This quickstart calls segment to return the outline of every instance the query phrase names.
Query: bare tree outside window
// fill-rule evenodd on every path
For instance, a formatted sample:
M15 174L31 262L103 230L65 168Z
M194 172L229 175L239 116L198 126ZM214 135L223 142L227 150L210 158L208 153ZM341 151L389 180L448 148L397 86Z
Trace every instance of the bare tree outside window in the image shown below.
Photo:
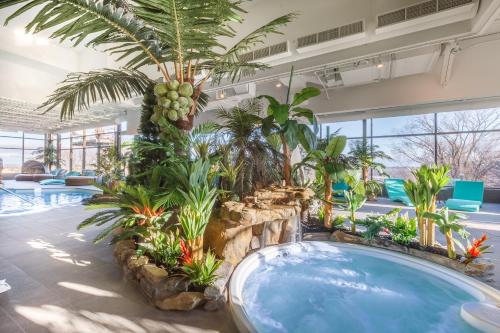
M500 128L500 109L495 109L443 113L438 114L437 153L436 150L435 139L433 135L417 136L411 136L417 134L434 132L434 121L433 117L424 116L414 119L403 126L401 133L408 135L395 141L392 147L393 156L396 160L411 161L417 164L433 164L436 155L438 163L451 165L451 176L456 179L477 180L484 180L487 186L500 186L500 132L491 131Z

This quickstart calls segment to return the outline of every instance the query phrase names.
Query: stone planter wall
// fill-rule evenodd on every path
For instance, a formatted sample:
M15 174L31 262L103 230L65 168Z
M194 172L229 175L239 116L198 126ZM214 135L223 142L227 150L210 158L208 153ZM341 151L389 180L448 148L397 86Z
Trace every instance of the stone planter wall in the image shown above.
M256 191L254 196L248 197L242 202L227 202L223 204L219 212L212 217L206 229L204 241L205 250L212 249L217 256L232 264L236 265L250 252L264 247L288 242L294 240L297 236L299 224L308 207L309 200L313 197L313 192L308 189L285 187L273 187L268 189Z
M139 287L150 303L162 310L169 310L188 311L203 306L206 311L215 311L224 306L227 300L227 295L226 286L234 268L229 262L223 262L216 273L218 277L213 286L208 287L201 291L190 291L188 279L181 275L169 275L167 271L157 266L153 263L149 263L149 258L144 256L136 256L136 244L131 240L125 240L116 243L114 250L114 255L117 261L122 267L124 273L124 277L128 280L137 282Z
M473 262L465 264L459 260L454 260L439 254L420 250L398 244L388 239L378 238L370 239L366 239L362 237L350 234L337 230L331 236L331 240L339 242L364 245L385 249L407 254L419 258L424 259L460 272L467 275L480 278L486 281L491 278L494 266L485 260L477 259Z

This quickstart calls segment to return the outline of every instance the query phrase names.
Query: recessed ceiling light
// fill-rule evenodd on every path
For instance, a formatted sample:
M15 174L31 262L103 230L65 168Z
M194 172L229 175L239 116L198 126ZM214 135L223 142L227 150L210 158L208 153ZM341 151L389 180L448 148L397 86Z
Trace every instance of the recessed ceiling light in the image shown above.
M282 87L282 83L281 82L277 82L279 83L276 83L275 87L276 85L276 88L281 88Z
M377 63L377 68L379 68L379 69L384 67L384 64L383 63L379 63L378 65Z

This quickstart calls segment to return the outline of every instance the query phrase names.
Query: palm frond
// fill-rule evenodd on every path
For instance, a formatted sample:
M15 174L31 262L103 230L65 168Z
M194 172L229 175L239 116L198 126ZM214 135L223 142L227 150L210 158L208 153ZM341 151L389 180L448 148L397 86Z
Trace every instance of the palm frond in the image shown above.
M140 72L134 70L122 69L118 70L110 69L105 69L83 73L70 73L67 77L61 84L59 88L55 90L39 108L47 112L61 104L60 119L73 117L75 111L79 111L89 108L91 104L98 102L115 102L128 99L138 95L142 95L146 89L152 82L147 76Z

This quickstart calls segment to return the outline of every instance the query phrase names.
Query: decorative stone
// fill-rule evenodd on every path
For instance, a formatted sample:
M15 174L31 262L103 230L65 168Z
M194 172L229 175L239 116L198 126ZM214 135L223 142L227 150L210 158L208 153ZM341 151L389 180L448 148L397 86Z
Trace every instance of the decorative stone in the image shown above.
M235 222L226 220L212 219L207 226L204 237L204 245L206 249L212 249L216 255L234 264L239 263L246 255L250 248L250 243L252 236L252 227L239 224Z
M149 300L153 299L155 295L155 289L153 285L147 280L145 279L141 279L139 282L140 289Z
M132 249L127 249L122 252L121 253L119 257L117 257L117 260L122 263L126 264L127 263L129 258L136 255L136 251Z
M166 280L162 282L155 285L154 296L155 300L161 300L165 298L169 298L179 293L179 292L183 292L187 291L189 286L189 282L187 278L183 276L168 276Z
M122 255L120 254L127 250L135 250L135 244L133 240L121 240L123 241L119 241L115 244L114 251L114 256L118 258L119 257Z
M168 277L168 273L165 269L160 268L153 264L147 264L143 266L142 266L140 270L142 276L149 281L154 284L162 282Z
M134 255L129 258L127 262L127 266L130 270L135 271L143 266L149 262L149 258L145 256L136 256Z
M205 301L203 293L197 292L182 292L173 297L166 298L160 301L155 302L155 305L159 308L163 310L170 310L187 311L192 310L200 305Z

